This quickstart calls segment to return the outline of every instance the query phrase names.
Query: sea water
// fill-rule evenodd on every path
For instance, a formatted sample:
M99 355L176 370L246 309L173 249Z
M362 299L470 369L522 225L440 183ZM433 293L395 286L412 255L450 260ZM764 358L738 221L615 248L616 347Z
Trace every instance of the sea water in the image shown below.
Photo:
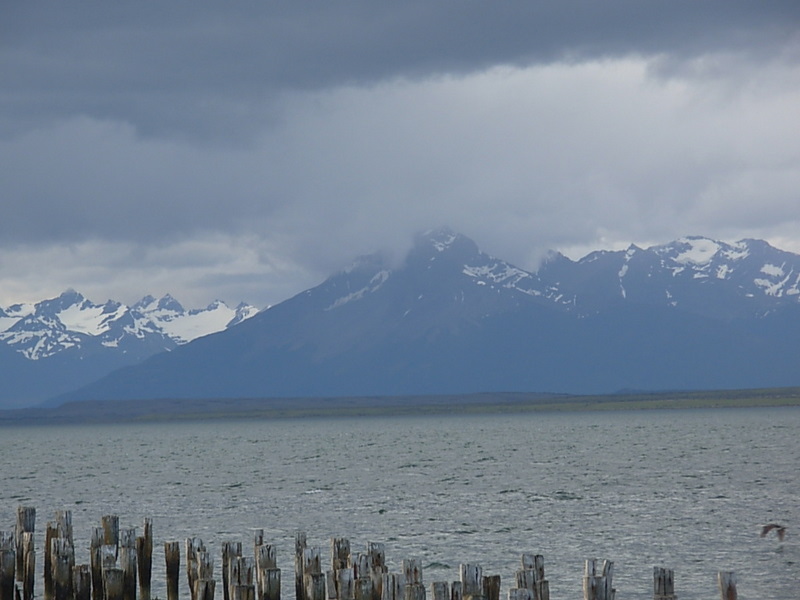
M521 553L543 554L552 599L581 598L583 563L588 557L613 560L617 598L652 598L653 566L675 569L676 595L684 600L718 598L716 572L736 571L740 599L797 600L800 587L800 408L736 409L544 413L407 417L323 418L0 428L0 530L13 530L18 504L37 508L36 546L41 554L45 525L57 510L72 510L77 562L88 562L89 538L104 514L119 514L121 527L139 527L146 516L154 519L154 595L165 598L163 542L199 536L214 555L218 580L223 541L240 541L251 556L254 529L264 529L266 542L276 546L285 597L293 598L294 534L306 531L309 546L320 546L326 564L330 537L348 537L353 551L365 551L367 542L384 542L390 570L397 571L403 558L421 558L425 583L458 580L460 563L480 563L485 575L501 574L503 598L513 584ZM777 522L788 526L785 542L758 536L762 523ZM188 597L182 572L182 597Z

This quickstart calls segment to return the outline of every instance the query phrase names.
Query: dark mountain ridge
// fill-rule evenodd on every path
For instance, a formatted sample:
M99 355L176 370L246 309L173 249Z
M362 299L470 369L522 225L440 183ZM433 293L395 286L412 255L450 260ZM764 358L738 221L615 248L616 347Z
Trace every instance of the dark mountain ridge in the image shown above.
M481 252L472 240L444 228L419 235L404 264L392 269L377 255L365 257L320 284L233 327L148 359L59 398L65 400L240 397L383 396L493 392L607 393L622 389L724 389L800 385L799 354L795 346L800 327L800 256L774 249L765 242L745 240L732 245L696 237L646 249L633 246L623 251L594 253L576 262L555 253L533 274Z

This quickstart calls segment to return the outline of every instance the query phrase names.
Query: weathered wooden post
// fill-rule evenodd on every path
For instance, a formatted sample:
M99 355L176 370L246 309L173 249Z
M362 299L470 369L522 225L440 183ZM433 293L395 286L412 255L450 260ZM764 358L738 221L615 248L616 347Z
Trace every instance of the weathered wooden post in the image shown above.
M123 591L123 600L136 600L137 582L137 563L136 540L136 531L134 527L129 529L124 529L119 532L120 543L119 552L119 565L123 570L124 574Z
M322 572L321 549L318 547L311 548L305 547L301 550L303 554L302 559L301 568L303 575L304 583L303 587L305 600L326 600L326 575Z
M104 540L104 531L102 527L94 527L90 543L90 560L91 578L92 600L102 600L103 596L102 552L102 548Z
M461 581L452 581L450 589L450 596L451 600L462 600L463 596L463 589Z
M508 590L508 600L534 600L533 593L530 589L524 588L512 588Z
M303 567L303 558L305 549L307 545L306 532L297 531L295 535L295 590L296 600L306 600L305 591L305 581Z
M326 587L325 582L326 578L324 574L320 572L304 572L305 588L305 592L304 592L306 600L326 600Z
M229 597L234 598L234 588L242 586L249 586L253 588L253 594L255 597L254 570L254 560L249 557L236 556L231 558L229 579L231 589ZM249 590L240 590L239 594L250 594Z
M383 574L388 571L385 558L385 548L383 543L368 542L367 547L367 552L370 558L371 570L370 576L372 580L372 600L381 600L382 590Z
M52 600L54 595L52 556L52 541L58 538L58 527L56 523L48 522L45 529L44 551L43 564L43 600Z
M489 600L500 600L500 595L501 579L499 575L491 575L489 576L484 576L482 582L483 597Z
M55 512L55 520L58 533L58 537L68 540L70 546L74 547L73 536L72 514L71 510L60 510Z
M105 568L103 573L104 585L104 600L123 600L124 592L124 573L123 569L115 567Z
M152 562L153 542L152 519L145 517L143 525L143 535L136 538L136 550L138 575L141 600L150 600L151 592Z
M462 590L462 596L464 600L475 599L483 598L483 582L482 569L479 565L467 564L460 564L460 577Z
M115 546L119 546L119 519L117 515L106 515L101 518L101 522L104 534L104 545Z
M349 539L345 538L331 538L331 567L334 572L348 567L350 558L351 550Z
M431 590L432 600L450 600L449 583L440 581L438 582L433 582L431 585Z
M404 586L405 586L403 574L391 573L388 572L382 575L381 592L381 600L403 600Z
M255 563L255 572L254 579L256 599L259 596L261 588L261 571L259 568L259 547L264 544L264 529L257 529L254 531L253 546L253 555Z
M198 600L214 600L215 588L215 579L198 579L195 583L196 588L194 594Z
M72 583L73 587L72 592L72 597L76 600L91 600L91 588L92 576L89 565L85 564L72 566Z
M544 568L544 559L542 555L522 554L522 569L517 571L516 576L516 584L518 589L527 589L531 592L532 600L549 600L549 582L545 579Z
M0 531L0 600L14 600L14 591L16 560L16 554L14 536L12 532L8 532Z
M167 600L179 600L179 586L180 564L180 545L178 541L164 542L164 551L166 567L166 576Z
M355 576L353 568L343 567L331 572L333 573L333 581L328 583L328 599L338 598L338 600L354 600L355 596ZM330 583L334 583L334 590L330 590Z
M15 534L16 546L15 550L16 554L16 577L18 582L24 582L26 573L25 561L26 559L26 553L24 547L24 533L33 533L35 529L35 520L36 512L34 507L18 506L16 518Z
M737 600L738 596L736 585L736 577L734 572L718 572L718 582L721 600Z
M53 593L54 600L69 600L72 593L72 567L74 563L74 551L68 539L63 538L55 538L51 540L51 561Z
M196 537L191 538L187 538L185 543L186 553L186 572L188 584L190 592L191 600L196 600L195 593L195 582L197 578L197 556L198 552L205 552L206 549L201 539Z
M359 577L355 579L354 594L354 600L372 600L373 591L372 580L368 575L363 577Z
M258 600L281 600L281 572L279 568L269 568L262 571L260 583L261 588L259 593L260 597Z
M676 600L676 597L674 593L674 575L673 571L665 568L654 567L654 600Z
M224 600L230 600L231 596L230 572L232 561L242 556L242 546L241 542L235 542L227 541L222 543L222 573L223 595Z
M24 572L23 575L23 600L32 600L34 596L35 578L35 557L34 534L32 531L22 533L22 545Z
M425 600L426 594L423 579L422 563L417 559L403 559L402 566L405 584L403 592L403 596L404 600Z
M612 587L613 567L613 562L605 560L599 565L597 559L587 559L585 562L585 567L583 583L584 600L614 600L616 590Z
M263 536L262 543L256 547L256 570L257 600L280 600L280 571L277 567L276 552L274 546L263 543Z

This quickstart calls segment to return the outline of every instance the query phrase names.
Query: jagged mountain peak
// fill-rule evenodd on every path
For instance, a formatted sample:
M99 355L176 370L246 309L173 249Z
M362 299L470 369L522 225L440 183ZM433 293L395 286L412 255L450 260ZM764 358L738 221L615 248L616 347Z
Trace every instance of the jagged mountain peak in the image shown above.
M0 312L0 343L4 343L31 360L43 359L68 351L75 353L96 353L100 348L115 349L136 354L131 345L146 347L148 352L168 350L201 336L216 332L245 320L257 312L255 308L243 303L234 311L218 299L205 308L187 312L180 303L168 294L159 299L149 295L130 307L111 299L102 304L96 304L74 289L69 289L56 297L40 301L32 305L11 305Z

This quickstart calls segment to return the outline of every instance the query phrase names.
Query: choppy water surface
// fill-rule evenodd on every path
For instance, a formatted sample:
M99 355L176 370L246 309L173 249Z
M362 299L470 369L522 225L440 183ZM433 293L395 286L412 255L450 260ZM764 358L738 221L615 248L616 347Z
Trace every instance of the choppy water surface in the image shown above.
M421 558L426 582L457 579L460 562L480 563L486 574L501 574L504 598L523 552L543 553L552 599L581 598L582 565L585 558L613 559L618 598L652 598L652 567L674 568L677 594L682 599L719 598L715 581L717 570L736 570L740 598L788 600L797 598L800 575L800 408L783 408L430 417L232 421L198 423L10 428L0 429L0 529L12 530L18 504L37 507L37 547L41 550L44 525L58 509L72 509L78 562L88 562L88 539L104 514L119 514L121 526L140 526L144 516L154 518L154 593L165 598L162 542L200 536L218 560L222 541L238 540L251 549L253 528L264 528L266 541L278 545L278 560L284 574L284 594L293 597L294 531L306 530L309 544L321 546L326 557L331 536L348 537L355 551L370 541L384 542L390 568L397 570L403 558ZM789 526L786 542L758 536L760 524L775 521Z

